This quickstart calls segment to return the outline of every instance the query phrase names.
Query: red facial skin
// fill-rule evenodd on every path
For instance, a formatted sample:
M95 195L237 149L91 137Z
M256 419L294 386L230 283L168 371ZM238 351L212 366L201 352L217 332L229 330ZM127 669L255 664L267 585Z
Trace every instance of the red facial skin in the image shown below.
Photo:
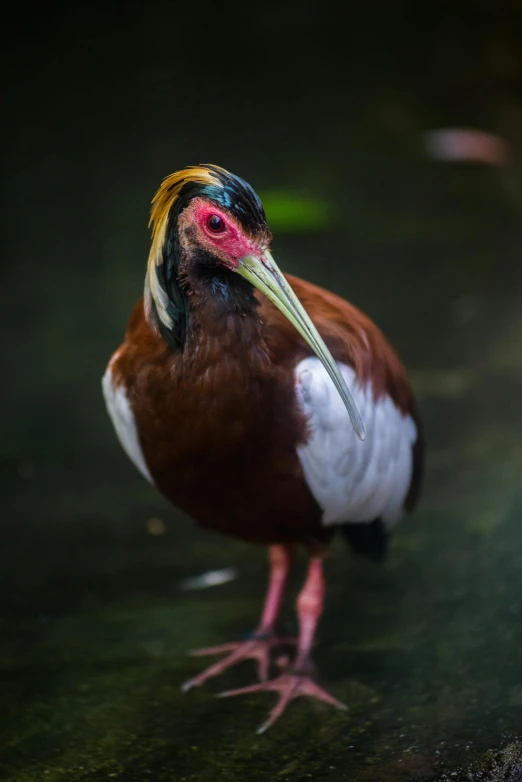
M182 244L194 241L194 237L187 237L188 228L197 230L196 241L208 251L217 257L231 270L236 270L239 264L240 259L248 255L254 255L263 263L263 252L268 246L270 236L254 237L247 236L241 226L224 210L204 198L194 198L178 218L178 226L180 238ZM223 220L224 230L217 232L210 230L209 221L214 215Z

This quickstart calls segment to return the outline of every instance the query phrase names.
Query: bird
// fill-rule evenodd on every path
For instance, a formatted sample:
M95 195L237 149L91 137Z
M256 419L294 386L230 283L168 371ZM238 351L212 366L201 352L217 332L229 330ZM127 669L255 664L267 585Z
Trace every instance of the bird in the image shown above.
M294 699L306 695L341 709L346 706L319 684L312 649L325 600L326 580L324 563L334 534L342 533L355 553L382 560L396 522L416 505L423 472L423 434L416 403L404 366L382 332L365 314L337 295L279 269L270 250L272 238L260 198L245 180L216 165L203 164L185 168L165 177L153 199L150 216L151 242L143 294L130 315L123 342L110 359L101 383L107 409L123 449L139 471L166 498L204 528L268 548L269 582L260 621L246 639L193 651L196 656L221 655L221 659L182 685L185 693L246 659L256 661L259 682L221 693L222 697L265 692L277 692L278 700L258 733L272 726ZM297 640L278 635L278 621L296 551L303 549L308 558L307 575L295 603L299 629ZM274 653L286 643L293 644L293 653L273 660Z

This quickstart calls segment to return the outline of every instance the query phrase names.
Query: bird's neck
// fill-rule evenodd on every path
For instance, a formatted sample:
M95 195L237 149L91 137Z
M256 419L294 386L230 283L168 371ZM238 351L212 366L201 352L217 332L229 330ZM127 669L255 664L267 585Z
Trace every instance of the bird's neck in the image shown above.
M246 369L251 363L262 364L268 361L262 322L258 310L259 305L252 285L237 274L223 267L209 267L193 265L186 274L186 288L188 303L189 326L187 332L184 349L184 353L189 360L196 357L206 365L215 362L243 362Z
M220 353L230 356L243 352L266 357L261 321L258 312L259 305L252 285L236 273L219 264L210 256L201 251L189 254L178 245L171 247L172 255L166 257L163 267L159 269L158 280L167 300L162 304L170 316L168 324L160 318L157 307L153 308L156 323L162 336L176 353L181 353L189 360L197 355L199 360L207 355L208 360Z

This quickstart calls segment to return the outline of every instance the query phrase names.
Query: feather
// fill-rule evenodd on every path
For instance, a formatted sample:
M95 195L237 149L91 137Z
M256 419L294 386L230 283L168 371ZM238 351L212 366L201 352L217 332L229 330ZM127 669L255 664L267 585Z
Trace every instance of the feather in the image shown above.
M400 411L387 394L376 400L370 382L363 384L357 382L354 369L340 362L339 368L353 395L362 416L367 435L364 443L358 440L338 393L322 364L316 357L308 357L300 362L296 369L296 386L298 398L309 425L308 441L297 449L308 486L323 511L322 523L326 525L339 524L347 522L371 522L380 517L389 526L393 525L404 512L404 506L413 476L413 447L417 439L417 428L411 416Z

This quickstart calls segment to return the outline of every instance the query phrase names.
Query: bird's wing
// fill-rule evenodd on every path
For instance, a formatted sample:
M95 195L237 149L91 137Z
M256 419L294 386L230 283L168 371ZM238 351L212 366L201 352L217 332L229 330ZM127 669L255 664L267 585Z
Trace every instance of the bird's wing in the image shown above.
M271 351L277 362L290 363L296 368L296 383L299 402L309 421L309 439L299 449L299 455L309 487L324 512L324 524L374 520L380 516L390 525L397 520L405 508L410 511L415 504L423 470L423 438L412 392L402 363L380 330L366 315L337 295L289 274L288 280L331 352L352 392L366 428L366 439L363 443L357 438L339 395L318 359L310 356L310 350L288 321L265 299L261 304Z
M148 481L154 483L146 463L140 444L134 415L123 380L115 375L113 368L120 355L121 349L113 355L102 380L102 388L108 412L118 437L123 448L129 458Z
M416 424L410 415L402 412L386 394L376 400L371 382L360 384L352 367L339 362L339 368L352 394L360 412L366 429L366 440L359 441L340 396L320 361L315 357L309 357L299 362L296 368L296 390L299 403L308 420L309 434L307 441L298 447L298 454L308 486L323 511L323 525L351 522L369 522L379 517L389 526L393 525L404 512L405 501L411 485L414 467L413 448L418 436Z

